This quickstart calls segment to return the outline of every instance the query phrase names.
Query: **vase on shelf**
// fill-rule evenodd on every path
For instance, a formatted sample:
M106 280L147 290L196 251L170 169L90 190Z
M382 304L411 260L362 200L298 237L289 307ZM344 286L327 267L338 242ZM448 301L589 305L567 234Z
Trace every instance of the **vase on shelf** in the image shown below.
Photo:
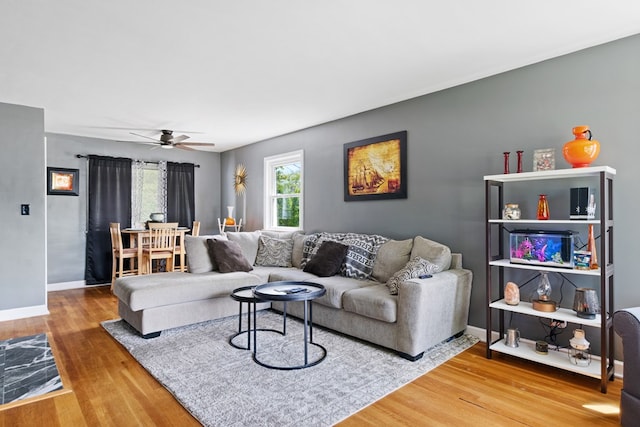
M509 168L509 160L510 152L503 152L504 160L504 169L503 173L505 174L509 174L510 173Z
M591 254L589 267L592 269L597 269L599 268L597 256L597 249L594 234L594 228L593 224L589 224L588 229L588 247L587 251Z
M566 161L574 168L587 167L598 157L600 150L600 142L592 139L592 134L588 126L577 126L572 129L575 139L564 144L563 149L563 155Z
M233 216L233 212L234 208L233 206L227 206L228 212L228 214L225 220L225 225L230 226L234 226L235 224L235 220Z
M523 152L522 150L518 150L517 152L516 150L517 156L517 173L522 173L523 171Z
M549 207L546 195L542 194L540 196L539 194L539 199L537 209L537 219L540 220L548 220L549 218Z

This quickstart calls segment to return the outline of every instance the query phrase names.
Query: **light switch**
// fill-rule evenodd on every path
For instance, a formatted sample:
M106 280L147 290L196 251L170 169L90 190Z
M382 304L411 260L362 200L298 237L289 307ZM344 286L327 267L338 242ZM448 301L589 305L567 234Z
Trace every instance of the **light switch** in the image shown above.
M21 215L29 215L30 213L30 208L29 204L22 204L21 207Z

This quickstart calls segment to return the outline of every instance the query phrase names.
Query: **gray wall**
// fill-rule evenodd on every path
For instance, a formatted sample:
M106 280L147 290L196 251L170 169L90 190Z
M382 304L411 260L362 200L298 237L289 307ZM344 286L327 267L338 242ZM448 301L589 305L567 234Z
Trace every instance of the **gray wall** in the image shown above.
M47 134L47 166L74 168L80 169L80 197L60 196L47 196L48 218L48 264L47 279L49 284L79 281L84 281L85 262L85 244L87 197L87 159L76 158L76 154L86 155L90 154L129 158L148 161L166 160L176 162L188 162L200 165L195 171L195 197L196 219L201 221L201 234L212 234L218 232L217 217L220 210L220 157L219 153L199 152L176 149L171 150L155 149L148 145L111 141L58 134Z
M3 261L3 266L0 270L0 310L18 310L39 307L40 312L46 312L46 232L45 175L44 113L42 109L0 103L0 126L3 152L0 158L0 221L3 226L2 246L0 244L0 257ZM30 215L26 216L21 215L20 204L30 204Z
M234 165L241 162L248 167L247 229L262 228L263 157L299 149L305 151L305 231L310 232L324 230L378 233L393 238L406 238L419 234L444 243L463 255L464 265L475 273L469 324L485 328L484 176L503 172L502 151L524 150L525 171L531 171L533 149L556 147L556 168L568 168L561 154L562 145L572 138L571 127L587 123L603 147L594 165L607 165L617 169L614 208L615 229L616 307L640 305L632 242L639 239L635 217L640 210L637 188L640 178L637 161L640 157L640 147L636 127L640 113L640 35L621 40L446 90L223 153L222 158L222 206L234 203L232 179ZM343 202L343 144L400 130L408 130L408 198L404 200ZM530 204L536 202L538 193L532 192Z

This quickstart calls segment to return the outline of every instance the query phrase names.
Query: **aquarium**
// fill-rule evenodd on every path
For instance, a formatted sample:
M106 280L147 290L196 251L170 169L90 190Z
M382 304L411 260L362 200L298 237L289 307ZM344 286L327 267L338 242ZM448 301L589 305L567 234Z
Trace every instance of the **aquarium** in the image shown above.
M574 245L573 241L574 237L574 233L570 231L553 231L531 230L514 230L510 235L510 259L511 263L538 265L552 267L573 268L574 257L573 251Z

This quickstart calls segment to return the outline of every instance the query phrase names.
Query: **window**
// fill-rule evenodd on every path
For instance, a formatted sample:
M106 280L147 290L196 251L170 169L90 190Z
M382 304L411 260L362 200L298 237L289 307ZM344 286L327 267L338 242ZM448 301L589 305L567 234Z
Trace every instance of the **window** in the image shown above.
M264 213L264 228L271 229L303 229L303 150L264 158L265 190Z
M132 177L132 225L139 227L149 220L151 213L164 213L166 216L166 162L151 163L139 161L134 161L132 165L133 170Z

